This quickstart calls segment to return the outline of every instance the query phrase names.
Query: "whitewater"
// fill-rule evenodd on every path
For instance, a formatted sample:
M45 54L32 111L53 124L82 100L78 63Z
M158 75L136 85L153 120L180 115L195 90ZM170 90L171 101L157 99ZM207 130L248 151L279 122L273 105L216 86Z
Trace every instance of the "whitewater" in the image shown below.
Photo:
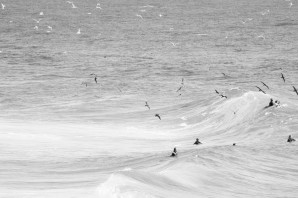
M298 197L298 95L294 91L294 87L298 88L298 1L266 0L262 1L210 0L197 1L193 0L150 1L123 0L101 1L89 0L85 1L3 0L0 9L0 198L186 198L209 197ZM267 108L271 98L281 103ZM175 147L178 153L177 157L169 157ZM297 141L287 142L289 134ZM197 137L203 144L193 145ZM283 73L285 81L280 77Z

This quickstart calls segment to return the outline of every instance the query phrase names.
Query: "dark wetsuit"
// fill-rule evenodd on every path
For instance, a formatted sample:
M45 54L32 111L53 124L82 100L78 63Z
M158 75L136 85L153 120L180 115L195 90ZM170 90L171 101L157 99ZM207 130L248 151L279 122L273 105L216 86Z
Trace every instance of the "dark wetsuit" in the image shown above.
M171 157L173 157L177 156L177 151L175 147L171 155Z
M270 101L268 107L273 106L274 105L273 100L274 99L270 99Z
M199 140L198 138L197 138L194 144L199 145L197 144L202 144Z
M297 141L291 137L291 135L289 135L287 142L288 142Z

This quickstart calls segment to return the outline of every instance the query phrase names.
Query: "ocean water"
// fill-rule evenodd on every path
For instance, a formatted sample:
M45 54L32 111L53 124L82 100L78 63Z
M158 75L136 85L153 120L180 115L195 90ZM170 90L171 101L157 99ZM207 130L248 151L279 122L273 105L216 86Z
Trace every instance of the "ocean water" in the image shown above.
M170 0L166 1L130 0L73 0L75 8L69 2L57 0L0 0L4 7L0 6L0 198L7 198L150 198L245 197L298 197L298 142L287 143L288 136L298 139L298 97L292 86L298 87L298 1L268 0L261 1L229 0ZM280 105L266 108L271 98L280 101ZM179 155L173 158L169 157L175 146ZM228 97L224 99L215 93L215 89ZM197 137L204 144L192 145ZM260 87L266 94L259 92L256 86ZM150 105L150 111L145 105L145 101ZM160 114L161 120L157 118L154 114ZM285 77L285 83L281 77L281 72ZM97 84L93 76L97 75ZM268 89L261 82L267 83Z

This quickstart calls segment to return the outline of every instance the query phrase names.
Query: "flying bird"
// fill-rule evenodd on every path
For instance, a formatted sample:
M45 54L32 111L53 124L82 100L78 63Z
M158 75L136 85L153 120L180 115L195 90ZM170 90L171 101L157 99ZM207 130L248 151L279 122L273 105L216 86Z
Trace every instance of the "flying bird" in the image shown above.
M289 8L291 8L294 4L291 2L289 4Z
M298 96L298 94L297 90L293 85L294 91L294 93L295 91Z
M155 117L158 117L161 121L161 118L159 114L155 114Z
M172 47L176 47L176 46L178 43L171 42L171 44L174 46Z
M183 87L182 85L180 88L179 86L179 88L176 92L180 91Z
M2 3L1 4L3 10L4 10L6 6Z
M76 34L81 34L81 32L80 28L79 28Z
M259 90L260 91L264 93L265 94L266 94L262 89L257 86L256 86Z
M222 94L220 95L223 99L224 96L227 100L227 96L226 96Z
M136 15L136 16L141 18L142 20L143 18L141 15L137 14Z
M264 41L265 39L264 35L260 35L256 37L258 38L262 38Z
M261 81L261 83L269 89L269 88L265 83Z
M86 86L87 88L87 82L82 82L81 84Z
M150 106L148 104L146 100L145 104L146 108L147 106L150 111Z
M77 8L74 4L74 3L70 1L66 1L67 3L72 4L72 8Z
M100 3L97 3L96 8L99 9L103 9L100 7Z
M32 19L37 23L39 23L41 19L36 20L38 19L36 19Z
M281 77L285 83L285 79L283 74L281 72Z

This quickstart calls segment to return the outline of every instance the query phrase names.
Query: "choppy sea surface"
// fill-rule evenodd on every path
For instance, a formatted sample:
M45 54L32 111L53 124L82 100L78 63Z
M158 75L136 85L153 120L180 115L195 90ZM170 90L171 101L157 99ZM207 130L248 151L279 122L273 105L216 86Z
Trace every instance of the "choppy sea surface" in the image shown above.
M169 0L165 1L131 0L74 0L70 2L58 0L1 0L0 13L0 198L7 198L71 198L171 198L226 197L298 197L298 142L287 143L289 134L298 141L298 97L293 88L298 86L298 2L279 0ZM280 101L280 105L266 108L271 98ZM169 157L175 146L178 152L178 157ZM201 145L193 145L196 138L200 138ZM260 92L256 85L266 93ZM159 113L160 119L154 115Z

